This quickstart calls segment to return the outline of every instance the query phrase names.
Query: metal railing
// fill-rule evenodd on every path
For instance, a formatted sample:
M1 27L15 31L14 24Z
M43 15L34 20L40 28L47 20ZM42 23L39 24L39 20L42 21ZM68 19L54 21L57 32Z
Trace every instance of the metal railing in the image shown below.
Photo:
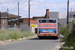
M31 31L30 34L27 28L29 27L27 27L23 26L18 28L18 26L10 25L9 25L6 27L5 25L1 25L0 32L0 40L7 40L12 39L16 39L16 40L20 38L32 36L34 35ZM31 28L29 28L29 29L30 29Z

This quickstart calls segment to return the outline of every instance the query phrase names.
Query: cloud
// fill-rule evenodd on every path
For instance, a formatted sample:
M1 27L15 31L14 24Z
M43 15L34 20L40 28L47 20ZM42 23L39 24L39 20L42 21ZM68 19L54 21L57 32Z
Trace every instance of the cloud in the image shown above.
M66 13L67 7L67 3L63 2L45 2L45 0L42 0L38 1L31 1L31 7L30 5L31 15L30 13L31 17L36 16L44 16L46 12L46 9L49 9L51 11L59 11L57 12L65 11ZM13 11L13 13L17 14L17 10L18 12L17 7L17 6L16 5L17 5L17 1L18 3L19 1L21 5L19 6L20 8L20 14L23 18L24 17L28 15L28 2L26 2L24 3L22 2L26 1L24 0L0 0L0 2L2 2L0 6L0 10L2 11L6 11L7 8L11 9L15 6L16 6L16 8L14 8L14 10L10 11L11 14L12 12ZM73 10L75 10L75 6L74 8L75 2L70 2L70 9L72 6ZM23 3L22 5L21 2L22 3ZM7 1L8 1L8 2L7 3ZM15 11L16 12L14 12L14 11Z
M4 0L0 0L0 2L6 2Z
M38 3L34 2L35 4L32 6L31 11L32 11L31 15L34 16L44 16L46 12L46 9L49 9L50 11L54 11L57 12L55 11L60 12L66 12L67 10L67 3L65 2L60 3L56 2L44 3L46 2L36 2ZM71 2L70 4L70 8L73 7L71 8L75 9L74 4L75 6L75 2ZM60 18L61 18L61 17L60 16Z
M71 9L75 10L75 2L71 2L70 5L70 9L73 8Z
M44 0L40 0L40 2L44 2Z

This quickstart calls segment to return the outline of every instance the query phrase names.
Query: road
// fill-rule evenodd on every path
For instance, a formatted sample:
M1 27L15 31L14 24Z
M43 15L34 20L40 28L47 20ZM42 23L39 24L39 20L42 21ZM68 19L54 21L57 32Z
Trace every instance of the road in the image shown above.
M26 40L12 43L3 45L0 46L0 50L53 50L53 48L55 48L60 42L60 40L58 39L43 39L33 38L35 39Z

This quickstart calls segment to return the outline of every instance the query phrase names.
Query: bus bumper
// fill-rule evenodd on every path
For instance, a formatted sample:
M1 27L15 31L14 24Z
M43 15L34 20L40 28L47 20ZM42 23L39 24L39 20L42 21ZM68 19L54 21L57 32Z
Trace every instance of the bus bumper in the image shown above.
M58 34L52 33L39 33L41 34L37 34L37 36L57 36L58 38Z

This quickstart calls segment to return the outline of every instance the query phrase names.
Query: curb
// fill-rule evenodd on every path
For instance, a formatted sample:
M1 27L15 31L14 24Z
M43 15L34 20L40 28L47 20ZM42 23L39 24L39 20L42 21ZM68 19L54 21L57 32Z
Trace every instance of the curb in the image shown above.
M62 42L56 46L53 50L59 50L61 47L65 42Z
M17 40L13 39L2 41L0 41L0 45L3 45L11 43L17 42L30 39L35 38L38 36L33 36L31 37L30 35L29 37L25 37L18 39Z

